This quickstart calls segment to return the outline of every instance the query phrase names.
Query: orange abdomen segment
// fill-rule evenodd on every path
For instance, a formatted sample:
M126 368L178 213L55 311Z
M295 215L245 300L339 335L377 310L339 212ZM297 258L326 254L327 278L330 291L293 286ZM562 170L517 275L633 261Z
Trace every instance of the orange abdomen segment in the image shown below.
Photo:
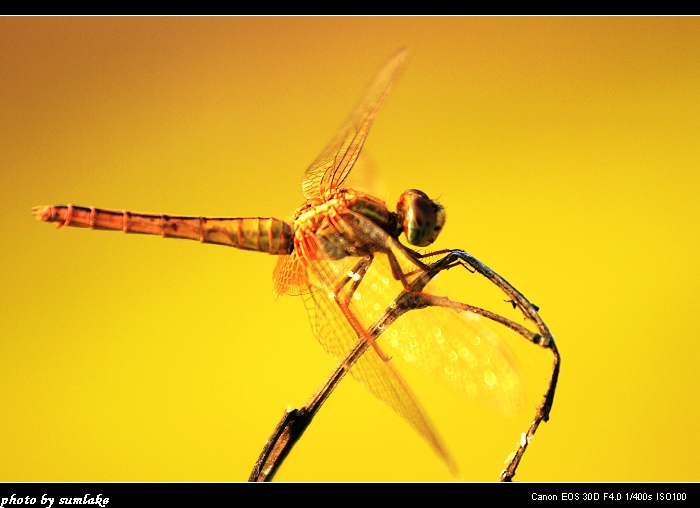
M165 237L197 240L201 242L225 245L247 250L252 250L276 254L289 254L293 248L293 234L291 225L277 218L220 218L137 213L124 210L114 210L68 205L50 205L33 208L33 214L41 221L58 223L58 227L67 226L109 230L121 230L127 233L151 234Z

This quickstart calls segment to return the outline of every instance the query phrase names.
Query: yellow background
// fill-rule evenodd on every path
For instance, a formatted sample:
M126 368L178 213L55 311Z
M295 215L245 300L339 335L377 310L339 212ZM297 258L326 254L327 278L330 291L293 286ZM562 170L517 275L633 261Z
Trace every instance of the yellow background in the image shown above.
M1 18L0 32L0 481L243 481L286 406L301 406L335 365L313 338L301 301L290 296L275 302L272 293L273 256L196 243L38 224L30 216L31 206L64 203L175 214L288 217L302 202L300 178L357 102L374 73L401 45L410 48L409 64L378 116L366 145L392 203L405 188L417 188L440 198L448 213L446 228L435 248L460 247L480 258L538 305L562 352L562 372L551 420L540 428L514 480L519 481L700 481L698 294L700 289L700 18L328 18ZM450 481L448 470L406 423L349 379L342 382L281 469L276 480ZM468 480L494 481L539 400L530 400L526 414L513 424L408 374ZM520 361L539 362L542 352L532 346Z

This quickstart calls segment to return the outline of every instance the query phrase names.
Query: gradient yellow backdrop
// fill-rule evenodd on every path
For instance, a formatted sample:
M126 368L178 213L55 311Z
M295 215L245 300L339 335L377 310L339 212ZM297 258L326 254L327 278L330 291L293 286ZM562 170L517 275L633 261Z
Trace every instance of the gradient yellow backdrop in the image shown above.
M366 146L391 202L408 187L438 196L448 212L447 226L436 248L462 247L499 272L536 304L556 337L564 361L551 421L541 427L514 480L519 481L699 481L699 362L700 18L307 18L0 18L0 481L244 481L261 448L286 406L303 404L334 366L312 335L301 301L291 297L275 301L272 294L273 257L198 243L49 226L32 220L31 206L64 203L175 214L288 217L302 202L300 178L346 117L379 67L402 45L411 50L407 68L376 120ZM330 399L276 476L279 481L450 481L448 470L406 423L348 378ZM538 400L516 421L507 421L408 373L409 380L429 411L468 480L495 481ZM548 362L546 353L527 347L520 352L522 364Z

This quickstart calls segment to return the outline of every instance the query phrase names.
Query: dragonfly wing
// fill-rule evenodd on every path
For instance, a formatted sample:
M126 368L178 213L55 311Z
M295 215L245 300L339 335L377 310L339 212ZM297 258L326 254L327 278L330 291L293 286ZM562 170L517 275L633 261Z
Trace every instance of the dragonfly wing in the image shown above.
M359 155L375 116L397 78L406 60L407 50L403 47L389 61L376 76L358 105L325 149L306 171L302 183L302 191L307 199L323 196L327 191L339 187L343 182L352 168Z
M350 251L353 247L352 239L354 234L351 224L358 225L356 221L349 222L337 216L332 219L326 217L318 231L325 232L320 236L310 234L304 239L303 248L310 252L321 253L320 259L306 261L308 291L301 293L303 298L314 334L327 352L338 361L342 361L360 340L367 340L355 330L339 307L339 300L345 303L345 298L349 298L348 306L355 315L360 317L362 305L352 292L352 283L358 280L354 272L366 257L347 255L338 258L338 253ZM456 466L429 420L424 409L391 363L383 360L372 345L363 354L350 369L350 374L364 387L408 422L430 445L445 462L453 473L457 473ZM373 235L360 225L363 242ZM377 229L374 223L369 222L365 224ZM354 214L359 221L363 219L362 215ZM378 303L365 302L374 308Z
M524 401L523 379L516 360L497 333L486 323L486 319L476 314L444 307L430 307L406 313L385 330L381 342L390 346L407 362L440 380L453 390L511 417L523 408Z
M452 388L468 396L480 399L507 413L512 413L523 400L516 362L496 333L487 326L479 316L449 307L408 308L394 321L386 320L387 314L397 307L398 298L404 293L403 283L394 276L399 268L407 284L411 284L424 274L426 267L405 248L365 216L347 209L340 213L325 217L315 233L308 232L300 246L314 257L300 254L306 265L308 290L303 297L315 336L330 355L341 362L360 340L367 340L371 329L377 330L377 347L394 348L404 360L447 383ZM350 370L350 374L375 396L390 407L413 426L452 468L453 463L419 403L391 363L382 359L372 344ZM346 305L358 324L351 325L338 304ZM432 280L422 291L432 292ZM361 326L366 333L359 332L352 326Z
M300 259L297 251L293 251L290 255L280 255L273 271L273 294L277 298L285 294L294 295L299 295L308 291L308 283L305 263Z
M426 440L454 474L458 472L456 465L450 456L420 403L391 364L381 359L371 345L351 368L350 373L360 384L404 419ZM334 299L329 297L329 293L320 287L303 295L311 325L316 336L326 351L338 361L342 361L360 339L343 315Z
M457 392L507 415L513 415L522 409L525 399L523 381L516 358L486 318L450 305L451 301L446 299L444 307L431 306L407 311L385 328L378 341L387 350L391 347L407 362L441 381ZM347 238L354 238L357 243L375 246L374 258L368 269L358 274L352 274L352 267L333 268L332 273L325 264L319 267L325 280L339 280L343 277L354 276L362 279L352 295L352 309L364 327L369 328L389 309L396 306L396 299L403 291L403 286L393 275L389 256L396 260L408 283L415 281L425 271L425 266L404 247L363 215L348 210L332 221L336 235L325 234L326 242L332 241L339 245L347 244ZM443 296L434 281L430 281L421 291L432 295Z

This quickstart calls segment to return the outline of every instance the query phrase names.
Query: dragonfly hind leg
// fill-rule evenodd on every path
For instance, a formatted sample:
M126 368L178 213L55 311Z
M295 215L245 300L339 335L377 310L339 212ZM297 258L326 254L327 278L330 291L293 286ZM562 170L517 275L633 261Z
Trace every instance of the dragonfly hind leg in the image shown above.
M345 277L334 287L333 292L337 305L360 339L363 339L371 345L383 361L388 362L391 358L387 356L380 348L376 341L360 322L350 308L350 301L362 281L374 258L371 253L360 260L349 272L347 277ZM352 281L347 289L344 289L350 281ZM341 291L344 293L341 297Z

